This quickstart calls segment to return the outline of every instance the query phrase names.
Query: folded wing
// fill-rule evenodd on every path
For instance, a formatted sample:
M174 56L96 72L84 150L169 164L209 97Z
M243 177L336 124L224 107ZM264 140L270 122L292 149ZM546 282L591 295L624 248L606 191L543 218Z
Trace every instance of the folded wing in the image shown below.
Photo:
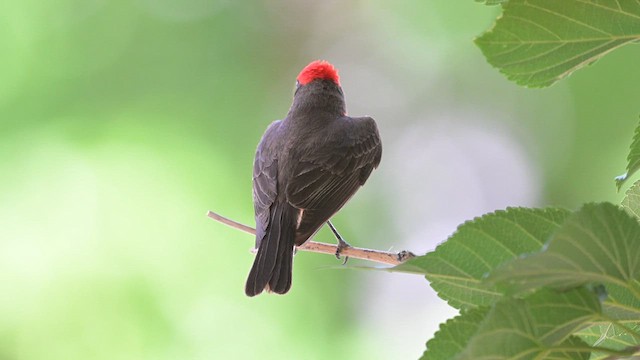
M328 138L323 145L324 149L318 149L302 155L287 186L286 193L288 202L295 207L303 210L298 220L295 245L301 245L310 237L346 203L365 182L373 169L377 167L380 161L382 150L380 138L374 120L370 118L352 118L346 117L336 122L328 131Z

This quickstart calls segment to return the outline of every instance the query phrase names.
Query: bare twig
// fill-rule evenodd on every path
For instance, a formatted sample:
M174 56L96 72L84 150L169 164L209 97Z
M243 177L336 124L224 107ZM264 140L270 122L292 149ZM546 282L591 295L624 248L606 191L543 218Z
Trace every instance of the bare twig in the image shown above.
M222 216L209 210L207 216L219 222L231 227L253 235L255 235L255 229L251 227L242 224L235 221Z
M343 249L339 254L353 258L363 259L375 262L391 265L398 265L416 256L408 251L402 251L397 253L354 247L349 246ZM300 251L305 251L335 255L337 249L337 245L322 243L309 240L302 245L296 248ZM207 216L212 219L236 229L255 235L255 229L222 216L209 210Z

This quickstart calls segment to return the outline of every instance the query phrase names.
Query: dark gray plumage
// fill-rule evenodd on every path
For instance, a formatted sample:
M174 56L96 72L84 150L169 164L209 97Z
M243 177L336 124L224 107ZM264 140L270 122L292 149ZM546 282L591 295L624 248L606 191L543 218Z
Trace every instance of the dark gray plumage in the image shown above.
M253 192L256 226L256 247L258 251L246 283L245 293L249 296L255 296L265 290L281 294L285 293L291 288L293 254L294 246L301 245L317 232L355 193L365 182L374 168L380 163L382 150L380 137L374 120L369 117L354 118L346 116L344 97L333 66L328 71L334 78L323 73L314 78L309 79L302 76L313 63L301 72L293 103L285 119L273 122L267 129L257 148L253 172Z

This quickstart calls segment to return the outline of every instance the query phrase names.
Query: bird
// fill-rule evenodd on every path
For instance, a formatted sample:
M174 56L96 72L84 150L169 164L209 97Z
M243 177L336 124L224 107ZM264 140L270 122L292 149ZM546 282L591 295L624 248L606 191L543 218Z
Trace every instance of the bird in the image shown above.
M285 118L273 122L268 126L257 147L253 167L253 197L256 227L256 255L245 285L245 295L252 297L265 291L278 294L286 294L291 288L294 250L312 237L321 227L331 219L368 179L372 171L380 164L382 153L381 139L375 120L370 117L351 117L347 115L345 99L337 69L327 61L317 59L304 67L298 75L292 104ZM347 244L338 236L339 242L337 256Z

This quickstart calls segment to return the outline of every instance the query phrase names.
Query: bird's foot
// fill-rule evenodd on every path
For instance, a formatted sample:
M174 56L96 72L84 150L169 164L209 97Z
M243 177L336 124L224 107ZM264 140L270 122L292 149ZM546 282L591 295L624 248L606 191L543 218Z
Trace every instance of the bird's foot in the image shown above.
M330 221L326 221L332 231L338 242L335 254L336 258L339 259L342 252L346 249L351 247L351 245L344 240L337 230ZM348 261L348 255L344 260L343 265Z
M352 246L341 238L338 238L338 243L336 249L335 255L337 259L341 259L341 253L346 249L351 247ZM350 257L346 256L345 255L343 265L345 265Z

